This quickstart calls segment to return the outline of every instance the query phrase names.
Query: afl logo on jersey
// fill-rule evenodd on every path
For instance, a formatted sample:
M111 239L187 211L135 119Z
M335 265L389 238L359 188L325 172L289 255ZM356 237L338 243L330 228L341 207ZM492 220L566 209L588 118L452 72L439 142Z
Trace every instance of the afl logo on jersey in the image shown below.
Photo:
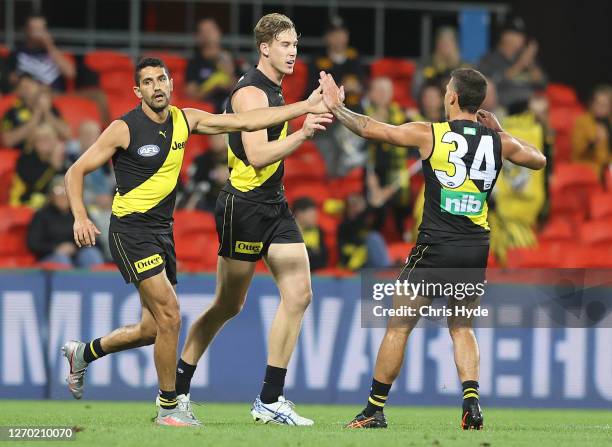
M155 145L145 145L140 147L137 151L140 156L145 157L151 157L157 155L160 151L160 150L159 146Z

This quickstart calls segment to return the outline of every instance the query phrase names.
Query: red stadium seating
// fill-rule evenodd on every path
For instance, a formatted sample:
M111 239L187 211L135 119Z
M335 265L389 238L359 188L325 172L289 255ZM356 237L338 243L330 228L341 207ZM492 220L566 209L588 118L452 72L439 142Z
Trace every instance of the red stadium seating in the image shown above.
M10 49L7 47L3 45L0 45L0 58L6 58L8 57L10 53Z
M76 96L60 95L55 97L53 102L59 111L62 117L70 126L73 135L77 135L80 123L85 120L92 120L97 122L101 125L101 118L97 104L92 100L82 97Z
M162 52L147 52L144 56L156 57L164 61L170 73L170 77L172 78L174 88L173 95L175 98L183 95L185 80L185 71L187 64L187 59L177 54Z
M570 242L574 240L575 234L574 228L571 222L565 218L552 218L546 225L539 235L539 239L541 243L552 242Z
M16 256L29 255L26 243L26 236L24 231L16 231L18 232L6 233L0 233L0 258L7 256Z
M571 160L571 135L576 118L582 114L583 110L581 106L575 105L575 106L565 107L567 106L551 108L549 115L550 123L551 127L555 130L556 134L555 141L555 157L557 162L565 162Z
M0 232L10 231L11 229L22 228L27 228L29 225L34 213L34 209L24 206L15 207L11 206L0 206L0 215L2 216L2 220L0 220Z
M601 192L593 194L589 197L589 203L590 215L591 219L598 219L612 217L612 192Z
M177 98L171 102L176 106L180 108L194 108L209 112L214 114L215 108L214 104L207 102L200 101L184 98Z
M9 198L9 194L13 178L17 160L20 154L19 150L8 148L0 148L0 205L7 203Z
M405 59L395 58L382 58L373 62L370 68L372 78L379 77L387 77L392 80L394 89L394 100L404 107L414 106L415 102L410 93L413 76L416 69L415 63Z
M602 190L597 176L593 169L586 165L578 163L559 163L555 168L553 173L551 185L552 209L553 214L561 213L562 209L564 214L574 214L585 215L588 210L588 197Z
M87 53L84 59L84 62L90 69L99 73L117 71L129 71L133 72L134 68L134 65L131 57L124 53L108 50L97 50Z
M564 264L564 268L576 268L595 269L612 268L612 252L610 248L579 247L575 247L572 251L570 256L566 260Z
M175 235L183 237L193 235L200 235L204 234L209 236L215 234L216 230L215 219L212 213L196 210L177 210L174 215L175 222L174 225L174 231Z
M190 271L211 270L216 267L218 245L216 235L213 239L210 235L192 234L185 236L175 235L176 251L180 266L185 265L186 269Z
M298 58L296 60L292 74L284 77L282 85L283 95L286 103L289 104L300 100L310 93L305 91L308 83L308 68L305 63Z
M566 261L566 257L572 253L573 248L573 244L557 243L551 244L543 244L535 248L520 248L509 250L508 253L507 266L511 268L559 268L564 266Z
M126 92L121 95L107 95L110 118L112 119L116 119L123 115L137 106L140 102L137 97L130 92Z
M612 249L612 218L585 222L580 226L580 240L586 245L594 247L606 247Z
M415 244L411 243L399 242L395 242L388 245L388 250L389 256L393 264L404 264L410 253Z
M286 189L286 195L289 202L291 205L297 198L304 197L309 197L316 203L318 207L321 207L326 200L332 197L329 187L327 185L318 183L310 183L308 184L300 184Z
M547 86L546 93L546 97L547 97L551 108L564 107L570 107L579 105L579 103L576 92L571 86L556 83L552 83Z
M311 161L293 156L286 159L284 163L284 181L289 184L295 184L299 182L317 182L324 183L326 179L325 167Z

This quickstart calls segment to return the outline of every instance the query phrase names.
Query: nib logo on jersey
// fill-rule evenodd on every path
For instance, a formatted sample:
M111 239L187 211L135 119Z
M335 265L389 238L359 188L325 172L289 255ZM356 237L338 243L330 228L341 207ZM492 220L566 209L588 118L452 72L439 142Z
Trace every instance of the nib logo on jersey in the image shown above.
M442 210L455 215L473 216L481 214L486 198L486 193L481 192L477 193L461 191L455 191L442 188L441 193L440 206Z

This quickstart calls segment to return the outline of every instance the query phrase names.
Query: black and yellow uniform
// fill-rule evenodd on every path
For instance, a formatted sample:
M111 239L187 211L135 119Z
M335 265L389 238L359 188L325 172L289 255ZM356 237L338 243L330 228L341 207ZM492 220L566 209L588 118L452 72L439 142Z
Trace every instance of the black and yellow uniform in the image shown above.
M178 178L183 160L184 150L190 131L184 112L176 107L170 105L168 119L163 123L157 123L147 118L140 105L120 118L129 126L130 142L127 148L118 150L112 158L116 177L117 189L113 202L110 224L110 246L112 255L126 282L136 283L159 273L165 268L168 278L172 284L176 284L176 258L172 232L174 207L176 196Z
M458 120L448 122L432 123L433 147L430 157L422 162L425 181L425 199L422 222L420 226L416 245L408 259L406 273L415 268L485 268L487 264L489 240L488 209L487 201L502 167L501 142L498 133L483 126L479 123L467 120Z
M245 261L256 261L266 254L270 243L299 243L304 241L286 201L282 181L285 163L281 160L259 169L253 167L248 160L242 141L241 132L230 132L228 140L228 164L230 176L217 200L215 212L217 230L219 241L219 255ZM239 89L249 86L257 87L266 94L270 108L284 105L281 87L268 78L258 68L252 68L238 81L231 93L226 112L233 113L231 98ZM268 141L282 140L287 136L288 122L267 128Z

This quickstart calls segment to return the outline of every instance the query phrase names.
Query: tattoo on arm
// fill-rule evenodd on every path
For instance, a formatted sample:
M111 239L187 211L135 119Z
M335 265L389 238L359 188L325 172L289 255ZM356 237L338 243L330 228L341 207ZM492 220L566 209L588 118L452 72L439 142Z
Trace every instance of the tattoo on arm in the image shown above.
M354 112L345 107L346 106L341 106L333 111L338 120L352 131L358 135L363 136L363 132L371 121L370 117L360 114Z

